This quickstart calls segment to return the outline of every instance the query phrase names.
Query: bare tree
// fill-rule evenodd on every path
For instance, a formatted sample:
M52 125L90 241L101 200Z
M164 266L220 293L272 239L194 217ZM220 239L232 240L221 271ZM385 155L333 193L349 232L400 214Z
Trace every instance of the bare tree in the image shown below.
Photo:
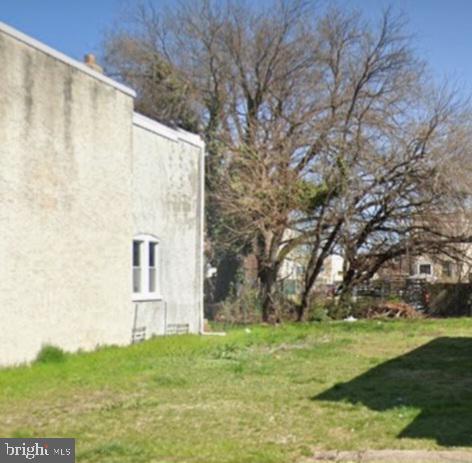
M146 115L159 121L175 127L177 126L193 132L198 132L200 123L200 114L195 105L196 96L191 80L187 79L186 74L169 60L164 47L164 37L160 34L165 34L165 27L161 22L161 18L152 3L138 5L123 14L124 20L119 21L112 30L108 32L103 44L103 51L107 74L119 78L137 90L136 109Z
M210 153L207 165L208 221L209 232L213 242L236 243L241 247L251 247L257 256L265 309L264 318L268 318L273 302L272 296L278 268L286 251L280 250L294 205L298 200L294 192L302 193L303 186L296 183L309 156L298 160L296 170L291 165L297 152L315 144L319 137L316 128L324 123L316 118L326 110L327 101L315 98L321 93L322 71L317 69L317 40L312 31L312 15L308 5L301 2L279 2L260 12L236 2L221 3L204 1L182 5L175 14L158 15L152 6L139 7L135 29L119 30L108 36L105 48L107 63L127 81L136 84L152 105L154 94L147 89L147 69L161 68L164 60L195 92L195 98L187 103L199 108L204 133ZM149 62L143 68L145 72L140 72L142 62ZM134 44L134 50L126 47L130 43ZM135 59L141 52L144 56Z
M149 105L148 112L165 113L166 103L161 94L168 92L179 104L171 106L176 123L191 109L208 144L207 181L207 226L212 245L223 248L229 245L256 255L265 320L273 310L276 282L282 261L298 246L309 247L310 252L298 316L303 318L310 292L321 270L324 258L341 246L347 256L346 285L372 274L377 263L395 256L401 243L411 240L420 219L450 203L446 198L461 199L439 173L452 157L463 157L468 145L456 146L453 153L451 139L464 123L458 117L458 108L451 100L438 98L436 106L431 107L431 92L423 74L425 65L415 56L401 21L387 11L377 26L366 24L358 14L346 14L334 8L319 16L311 3L295 0L274 2L264 9L251 7L241 1L183 3L172 13L158 13L151 5L138 7L133 29L116 29L107 37L105 48L107 61L122 78L138 87L143 105ZM153 80L152 69L164 70L179 83L175 88L163 88L167 78Z
M389 151L394 150L395 156L391 155L377 162L369 155L369 169L364 169L362 174L369 172L369 180L365 185L367 194L363 201L354 203L346 216L349 220L340 237L346 261L344 280L341 289L341 293L348 293L353 285L371 278L389 260L406 254L440 256L460 261L469 261L468 247L463 244L472 242L472 225L468 210L470 199L470 150L471 133L467 106L459 102L453 93L428 94L423 104L424 112L420 120L412 120L402 126L401 137L397 138L398 142L389 144ZM416 119L421 106L416 105Z

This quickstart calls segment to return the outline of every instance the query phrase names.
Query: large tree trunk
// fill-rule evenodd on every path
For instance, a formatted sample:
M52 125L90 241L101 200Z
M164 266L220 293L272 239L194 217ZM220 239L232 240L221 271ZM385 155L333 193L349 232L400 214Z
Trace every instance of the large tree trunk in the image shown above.
M306 278L305 284L302 291L300 301L296 308L297 322L302 322L306 313L308 307L311 290L316 279L320 271L321 265L319 262L312 271L307 270L308 273L305 278Z
M343 303L349 299L352 293L355 280L355 273L353 269L349 267L344 269L343 281L341 285L338 290L338 297L339 295L338 302Z
M298 322L302 322L304 318L306 311L308 307L309 297L309 293L310 292L305 289L302 293L300 303L297 305L296 310L297 319L295 320Z
M337 222L323 246L320 248L320 239L317 239L317 244L313 247L306 271L305 276L305 280L300 303L297 307L297 321L303 321L308 306L310 293L316 280L321 272L324 262L330 253L339 231L345 219L342 216Z
M269 267L264 267L259 271L260 291L262 306L262 318L263 322L267 322L270 320L270 316L275 313L275 303L274 299L276 286L277 274L277 269Z

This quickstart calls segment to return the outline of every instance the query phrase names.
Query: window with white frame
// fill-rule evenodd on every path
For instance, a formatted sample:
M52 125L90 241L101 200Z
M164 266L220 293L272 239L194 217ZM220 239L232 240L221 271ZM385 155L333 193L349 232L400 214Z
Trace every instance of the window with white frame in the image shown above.
M133 240L132 253L133 275L133 300L151 300L160 299L159 274L159 239L150 235L138 235Z
M419 264L418 273L421 275L432 275L432 265L428 263L423 263L425 264Z

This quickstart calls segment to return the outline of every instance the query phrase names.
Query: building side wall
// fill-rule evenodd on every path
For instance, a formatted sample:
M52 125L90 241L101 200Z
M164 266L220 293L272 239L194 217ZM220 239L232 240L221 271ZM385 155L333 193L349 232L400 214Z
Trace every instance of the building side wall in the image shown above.
M156 236L159 240L158 278L162 299L153 303L145 302L137 302L133 303L136 316L135 328L146 328L146 336L174 332L177 325L188 325L188 330L195 333L200 331L202 327L203 288L202 271L202 213L203 201L202 188L203 146L197 146L172 136L168 137L139 126L134 125L133 185L134 199L133 209L134 219L134 235L149 234ZM171 131L169 135L176 135L178 131Z
M124 344L130 341L133 316L131 301L131 265L130 238L133 232L132 219L131 169L132 141L132 97L51 56L0 31L1 84L0 89L0 263L0 311L2 319L0 342L0 364L9 364L31 360L44 344L53 344L70 351L80 348L91 349L100 344Z

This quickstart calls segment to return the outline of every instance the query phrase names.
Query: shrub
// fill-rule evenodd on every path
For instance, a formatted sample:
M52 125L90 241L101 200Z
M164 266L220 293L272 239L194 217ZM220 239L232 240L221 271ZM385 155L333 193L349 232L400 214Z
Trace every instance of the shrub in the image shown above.
M340 298L336 298L329 303L326 307L328 316L332 319L337 320L341 320L351 315L352 314L353 304L349 298L344 298L342 301Z
M427 286L427 291L430 297L428 313L434 316L446 317L457 316L472 316L472 285L469 283L436 283Z
M330 318L328 314L328 310L326 306L322 305L317 305L312 308L310 308L309 316L308 317L308 321L318 321L320 322L329 320Z
M61 348L51 345L44 345L41 349L37 355L35 362L40 363L56 363L65 361L66 356L64 352Z
M240 285L238 289L234 287L231 289L230 294L224 301L219 304L215 311L214 320L220 322L234 324L244 324L261 322L262 305L257 288L252 287L248 284L243 285Z
M277 291L274 296L275 309L275 313L271 314L270 321L272 322L279 323L285 321L293 321L295 318L297 304L299 304L299 299L295 296L288 296L284 295L281 291Z

